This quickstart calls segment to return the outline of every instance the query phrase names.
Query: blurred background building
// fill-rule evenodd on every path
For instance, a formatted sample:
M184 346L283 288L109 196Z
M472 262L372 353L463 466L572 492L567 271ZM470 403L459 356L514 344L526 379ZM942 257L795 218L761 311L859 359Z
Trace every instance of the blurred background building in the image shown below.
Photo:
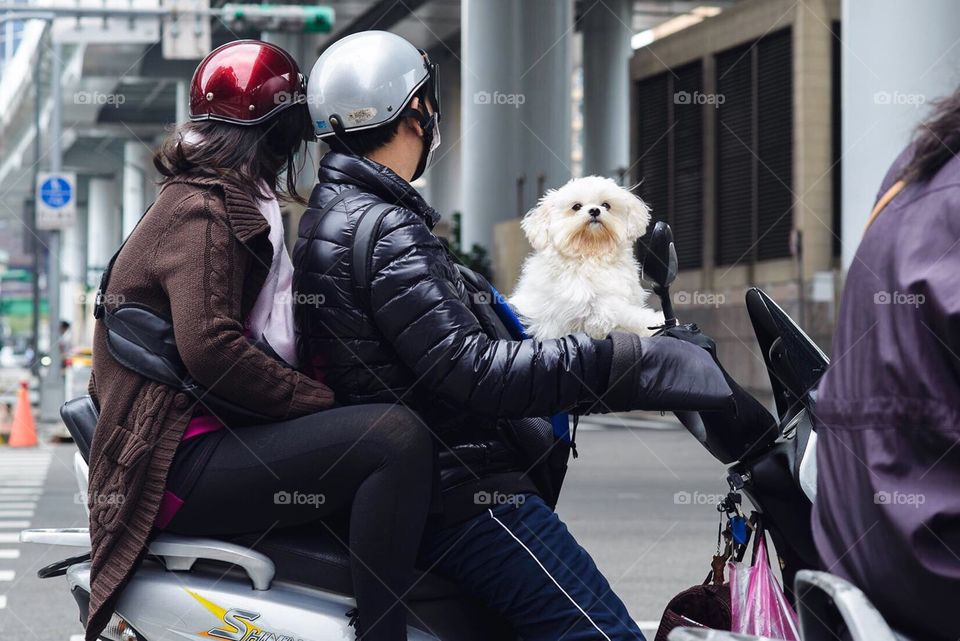
M216 18L176 12L225 8L216 0L0 0L0 17L14 10L110 9L116 17L58 17L55 21L8 19L0 25L0 334L5 363L28 364L49 346L48 293L59 293L59 318L71 322L70 343L79 348L90 343L92 293L109 258L155 197L157 175L150 164L153 151L171 125L185 118L187 85L198 59L211 48L236 38L267 38L292 52L305 72L333 39L365 29L390 29L426 50L441 64L442 142L435 165L416 185L446 218L442 231L476 262L487 262L500 291L510 292L528 248L518 221L545 191L581 174L601 174L631 186L673 227L682 271L673 292L680 319L695 321L716 338L731 372L756 391L766 387L742 301L744 291L755 284L766 288L827 350L843 277L883 173L935 97L952 91L957 81L954 49L960 4L950 0L421 0L328 0L320 5L294 2L303 11L278 20L235 5ZM49 233L35 228L36 173L50 170L53 156L63 157L56 170L76 173L76 219L53 244ZM312 145L301 182L308 191L322 145ZM295 236L299 208L285 208L288 238ZM131 10L155 11L157 16L131 17Z

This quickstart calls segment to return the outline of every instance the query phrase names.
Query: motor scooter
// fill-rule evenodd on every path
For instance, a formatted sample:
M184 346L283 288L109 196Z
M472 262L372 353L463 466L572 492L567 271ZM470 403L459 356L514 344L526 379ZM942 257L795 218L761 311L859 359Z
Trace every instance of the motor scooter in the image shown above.
M326 525L273 530L267 533L215 539L160 533L151 540L144 560L119 597L112 618L100 637L106 641L155 641L161 639L218 639L232 641L329 641L355 638L349 615L354 606L345 535ZM818 566L810 526L810 511L816 490L816 431L811 419L816 384L829 362L808 336L759 288L747 292L747 308L770 376L779 420L733 430L702 414L677 414L689 432L719 460L730 466L727 480L733 495L744 493L763 518L781 562L785 582L794 586L804 641L836 639L839 630L848 630L852 641L893 641L897 638L859 590L839 578L811 569ZM517 637L505 622L452 582L429 572L419 574L407 598L410 641L506 641ZM668 327L676 326L668 289L678 270L670 226L658 222L651 234L643 270L661 301ZM98 411L88 396L66 402L60 413L77 446L73 464L80 492L87 492L88 460ZM64 576L85 624L90 596L90 553L81 553L43 568L37 574L42 578ZM85 528L23 530L20 541L90 550L89 530ZM751 637L701 629L684 628L673 631L670 641L745 641Z
M862 591L842 578L817 570L819 563L812 534L811 511L817 492L816 433L815 421L816 388L830 361L816 344L775 301L759 288L750 288L745 295L746 307L769 376L777 416L776 423L732 430L700 413L676 413L682 424L718 461L729 465L727 479L730 492L721 510L738 513L741 493L749 499L774 544L788 598L797 608L801 641L908 641L907 637L893 631ZM661 302L667 327L679 324L673 314L668 288L677 275L676 253L669 224L658 222L651 233L643 268ZM760 637L692 627L675 629L668 636L668 641L760 641Z

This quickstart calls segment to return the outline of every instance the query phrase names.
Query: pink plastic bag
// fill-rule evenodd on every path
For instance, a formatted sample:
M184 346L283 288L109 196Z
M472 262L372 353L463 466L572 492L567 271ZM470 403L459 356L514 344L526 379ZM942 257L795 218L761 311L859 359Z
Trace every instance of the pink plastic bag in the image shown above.
M768 561L765 538L762 531L755 534L761 537L752 565L740 562L732 562L728 564L730 583L732 632L760 636L788 641L800 641L797 623L797 617L773 574Z

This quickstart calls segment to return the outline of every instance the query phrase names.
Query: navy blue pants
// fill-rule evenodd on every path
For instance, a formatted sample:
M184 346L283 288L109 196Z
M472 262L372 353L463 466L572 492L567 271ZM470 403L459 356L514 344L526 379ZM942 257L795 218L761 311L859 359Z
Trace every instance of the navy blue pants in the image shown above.
M560 519L536 495L517 496L515 503L494 506L479 516L458 525L425 533L422 560L434 567L434 571L457 582L492 609L506 618L524 641L627 641L644 641L644 636L589 555L577 542Z

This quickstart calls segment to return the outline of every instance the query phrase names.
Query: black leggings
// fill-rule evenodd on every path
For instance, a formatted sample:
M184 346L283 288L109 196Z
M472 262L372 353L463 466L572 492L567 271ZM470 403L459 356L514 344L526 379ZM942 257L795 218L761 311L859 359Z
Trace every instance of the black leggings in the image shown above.
M312 522L349 509L349 545L352 555L352 578L360 618L357 629L370 641L406 639L406 610L398 600L411 586L415 559L429 507L433 474L432 441L425 425L409 410L395 405L363 405L328 410L305 417L267 425L223 430L194 437L198 439L217 439L184 502L167 529L180 534L208 536L238 534ZM179 469L197 464L196 456L187 455L174 462Z

